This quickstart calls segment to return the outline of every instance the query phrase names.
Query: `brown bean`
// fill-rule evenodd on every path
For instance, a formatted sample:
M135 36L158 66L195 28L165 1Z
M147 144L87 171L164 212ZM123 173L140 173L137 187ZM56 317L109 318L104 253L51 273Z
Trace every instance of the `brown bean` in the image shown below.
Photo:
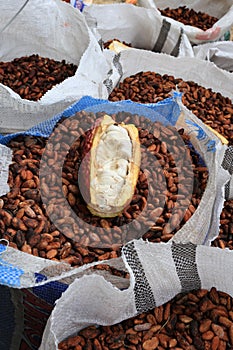
M212 323L211 325L213 332L214 330L215 335L216 335L220 338L218 339L222 339L224 336L224 331L222 327L221 326L214 323Z
M150 339L145 341L143 344L143 346L142 346L144 350L149 350L156 349L158 347L159 343L159 341L157 337L154 337Z
M200 325L199 329L201 333L207 332L210 328L211 324L212 323L210 319L206 319L202 321Z
M211 331L210 330L205 332L202 334L202 339L205 340L212 340L215 334Z

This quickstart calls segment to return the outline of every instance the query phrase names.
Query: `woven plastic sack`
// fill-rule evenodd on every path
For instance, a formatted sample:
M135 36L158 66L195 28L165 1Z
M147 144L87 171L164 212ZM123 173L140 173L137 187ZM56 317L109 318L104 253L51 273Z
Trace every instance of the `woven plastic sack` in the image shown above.
M96 34L97 39L104 43L110 40L117 39L138 49L144 49L156 52L162 52L176 56L181 55L186 56L190 56L193 54L191 45L186 35L184 34L182 29L170 24L167 20L162 18L155 9L148 9L128 4L113 4L111 5L94 5L85 7L84 12L88 25ZM123 48L121 47L117 47L118 50Z
M36 257L16 250L7 246L5 241L0 241L0 293L1 297L0 320L0 332L5 334L0 340L0 345L1 349L31 349L35 350L39 347L44 327L55 302L67 288L71 280L79 273L85 272L89 265L77 268L70 269L70 265ZM111 103L105 100L99 100L89 97L85 97L63 112L57 115L53 118L40 124L25 132L0 136L0 141L1 147L8 156L8 162L6 162L4 170L5 185L8 177L7 167L11 161L11 150L4 146L16 135L23 134L48 137L51 133L55 125L63 116L68 118L77 112L87 109L95 111L105 109L113 112L117 109L122 110L129 110L133 113L141 110L150 118L154 118L166 122L166 118L171 121L175 121L179 117L180 110L176 100L172 98L149 109L144 106L140 106L129 101L121 103ZM6 186L4 193L9 189Z
M101 91L103 77L107 74L109 67L96 40L87 25L84 16L74 8L65 2L58 0L39 0L37 1L29 1L20 13L1 34L0 61L12 61L14 58L36 54L56 60L60 61L64 60L68 63L72 63L78 66L77 70L74 76L66 79L61 83L55 86L45 94L42 97L39 101L31 101L23 99L10 88L0 83L1 132L4 133L16 131L26 130L42 121L52 117L57 113L62 111L83 96L87 94L97 98L106 98ZM0 2L1 22L1 28L9 22L17 11L22 5L22 0L17 0L13 2Z
M132 50L123 51L115 55L112 60L112 70L104 82L109 95L115 87L127 77L143 71L149 71L156 72L162 75L167 74L172 75L176 78L181 78L187 81L192 81L206 88L211 88L213 91L221 93L223 96L228 97L233 101L233 94L232 89L233 77L232 73L220 69L212 62L205 61L192 57L172 57L166 54L162 54L136 49L130 49ZM227 154L229 158L226 166L232 175L232 146L228 148ZM226 198L231 200L233 191L233 181L231 180L228 184L226 190ZM197 124L201 123L197 118ZM186 113L189 113L186 108Z
M199 59L206 60L212 62L218 66L219 68L224 69L230 72L233 72L233 41L218 41L220 42L210 43L199 45L193 47L194 56Z
M58 349L58 344L63 340L74 335L82 329L92 324L103 325L111 325L135 316L167 302L180 292L188 292L192 290L201 288L209 290L213 287L229 294L232 298L233 294L232 280L233 276L232 269L225 268L232 265L233 255L232 251L197 245L190 243L184 244L166 243L154 244L140 240L130 242L123 248L123 261L130 274L130 284L128 288L123 290L105 280L103 277L95 275L83 277L74 281L58 301L50 317L45 329L40 350L53 350Z
M5 324L9 324L11 330L2 341L10 345L8 349L15 349L17 343L17 348L22 349L27 345L29 349L37 349L41 339L43 328L55 302L67 288L71 281L81 273L86 273L87 269L96 263L85 265L79 268L70 269L68 265L36 257L0 244L1 248L0 281L2 285L0 291L2 300L5 300L1 309L0 319L5 318L5 323L1 323L2 332ZM42 123L26 132L26 135L49 136L60 117L69 117L80 111L85 110L94 112L103 111L111 114L121 110L136 113L140 112L152 121L158 120L166 125L168 123L182 127L190 133L191 141L195 148L203 158L207 165L210 173L209 181L201 202L195 214L174 236L173 241L188 242L208 244L210 229L215 235L218 229L220 209L224 199L224 185L230 178L229 171L217 165L224 160L226 148L210 130L204 130L204 125L197 123L197 118L187 110L181 108L180 95L176 93L173 97L157 104L146 106L127 101L113 103L103 100L98 100L88 97L83 98L78 102L52 119ZM18 134L13 134L0 137L0 143L5 144ZM206 210L206 206L215 212L216 217L214 221ZM215 196L218 196L218 203L216 212L214 206ZM40 318L40 328L37 327L37 318ZM8 314L6 308L10 308L12 312ZM202 138L197 137L201 132ZM71 278L68 283L65 279ZM15 316L16 323L12 322ZM37 315L33 319L33 314ZM30 336L35 333L35 337ZM24 328L22 323L26 325Z
M232 15L233 9L232 0L224 0L220 1L216 0L194 0L196 1L189 0L185 0L181 1L177 0L139 0L139 4L147 8L164 9L168 7L173 8L177 8L181 6L185 6L198 12L199 11L206 13L210 15L218 18L218 20L213 26L213 27L205 31L190 25L185 25L182 23L171 18L162 16L170 23L175 25L179 28L183 28L184 32L188 37L192 44L198 44L205 43L218 40L222 38L229 41L230 33L230 29L233 23L233 19Z
M123 51L113 57L112 62L112 71L105 80L104 83L109 94L118 83L122 81L127 77L142 71L149 71L156 72L160 74L168 74L172 75L176 78L181 78L187 81L193 81L206 88L210 88L214 91L219 92L224 96L228 97L233 100L232 84L233 80L233 75L230 73L219 68L212 62L205 61L194 57L172 57L169 55L161 53L156 53L132 48L131 50Z
M114 113L119 108L132 113L136 112L138 108L152 120L159 120L164 123L168 121L179 128L184 128L185 131L190 134L190 139L194 147L202 156L209 170L209 180L205 192L197 210L197 214L199 218L199 224L196 223L195 215L178 231L174 237L181 242L191 241L196 244L205 242L211 220L212 211L216 198L217 213L221 210L224 198L223 191L224 185L230 181L230 176L231 168L229 164L225 165L225 158L230 158L230 165L232 155L227 146L222 144L221 140L184 106L180 100L180 95L175 94L175 101L176 109L174 109L174 102L173 98L168 99L157 104L153 104L145 106L128 101L123 101L115 103L105 102L105 104L99 106L95 99L85 98L54 118L29 130L24 134L31 135L48 137L52 131L55 124L62 116L72 116L74 113L84 109L96 112L103 108L108 113ZM0 140L0 143L5 144L12 138L20 133L3 136ZM219 219L212 224L216 227L212 231L212 235L217 235ZM181 112L177 117L177 106ZM88 104L89 108L85 108Z

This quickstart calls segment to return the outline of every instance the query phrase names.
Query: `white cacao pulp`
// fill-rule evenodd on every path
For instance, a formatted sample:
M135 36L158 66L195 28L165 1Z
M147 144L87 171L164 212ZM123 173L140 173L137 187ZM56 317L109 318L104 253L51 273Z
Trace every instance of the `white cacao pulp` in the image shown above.
M104 217L113 217L121 213L130 202L133 196L137 182L140 168L141 153L137 127L132 124L125 125L124 123L118 124L109 116L105 115L100 124L93 129L93 137L91 142L90 155L90 160L89 164L90 168L89 174L90 178L89 183L89 198L88 207L92 214Z

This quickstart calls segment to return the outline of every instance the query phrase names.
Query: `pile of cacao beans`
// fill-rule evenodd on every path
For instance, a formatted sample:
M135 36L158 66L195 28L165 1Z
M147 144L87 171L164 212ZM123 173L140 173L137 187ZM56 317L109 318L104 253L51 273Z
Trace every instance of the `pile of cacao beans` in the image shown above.
M72 137L77 138L65 159L62 175L62 186L59 187L59 178L56 174L57 168L57 159L67 152L70 143L59 142L61 135L55 132L53 141L49 150L45 149L47 140L41 137L20 136L10 141L8 145L13 151L13 162L9 170L9 180L10 190L6 195L1 197L0 222L0 230L1 238L9 241L9 246L27 253L43 258L66 262L74 266L78 266L98 260L113 258L119 256L122 245L132 239L141 237L152 242L167 242L194 214L200 202L208 180L208 170L204 163L200 165L199 155L193 150L187 147L186 153L192 160L192 172L189 168L189 164L184 162L184 170L182 174L182 180L178 175L175 163L181 161L177 155L182 154L182 145L177 145L178 134L188 145L189 137L181 129L179 134L174 127L165 127L157 121L149 133L146 119L129 113L119 113L115 119L121 122L126 120L139 127L139 138L141 146L145 148L141 163L142 169L152 169L151 174L155 180L149 189L153 196L147 212L141 220L133 221L143 211L148 195L148 176L141 169L139 175L135 192L131 202L119 216L112 218L103 218L92 215L88 209L78 186L78 165L81 161L84 150L80 137L85 138L81 132L87 119L91 125L95 123L97 117L91 113L83 112L72 118L65 119L62 123L63 139L69 139L71 130L77 130L72 132ZM64 195L70 206L81 220L78 228L71 214L60 203ZM51 172L44 177L39 175L42 153L44 162L48 163ZM188 207L186 197L189 190L189 181L194 175L194 184L191 201ZM164 207L163 203L164 197L160 190L164 176L167 183ZM126 233L121 229L122 225L126 225L132 222L133 229ZM161 168L155 171L153 166L155 153ZM99 233L95 233L94 227L100 227ZM43 194L43 201L41 197L41 190ZM85 226L85 222L92 226ZM53 200L47 203L51 197ZM123 241L122 236L126 235Z
M20 95L24 99L36 101L40 99L43 95L55 85L74 75L77 69L77 65L66 63L64 60L60 62L52 59L42 57L37 54L28 56L17 58L9 62L0 62L0 83L7 86Z
M233 324L232 297L212 287L210 291L203 289L199 290L195 290L185 294L181 293L169 302L156 308L132 318L111 326L90 326L80 331L78 335L69 338L63 341L59 345L59 349L63 350L100 349L104 350L111 349L151 350L152 349L186 349L191 350L198 349L209 349L213 350L232 349L233 343Z
M133 124L137 129L140 148L140 164L133 194L123 211L113 216L96 215L92 213L82 191L78 175L87 152L94 152L98 140L90 144L90 136L98 135L99 120L107 113L79 110L70 115L68 110L62 111L53 129L48 119L44 125L44 130L50 129L50 135L34 131L10 136L8 140L0 135L0 144L4 143L12 152L12 162L9 168L8 179L9 191L0 197L0 238L16 251L28 254L38 259L44 259L66 266L69 271L93 263L92 269L96 272L107 272L113 276L130 280L130 271L99 263L121 258L123 245L134 239L140 239L156 244L163 244L173 239L174 235L195 215L207 186L210 175L205 160L192 144L189 133L182 128L178 129L172 125L163 125L159 120L149 125L147 118L136 113L122 112L112 113L113 129L121 125ZM212 285L209 290L199 289L179 294L167 303L116 324L107 326L92 325L61 341L58 348L62 350L103 350L112 349L151 350L155 349L192 350L233 350L233 286L231 295ZM117 102L125 100L150 106L170 98L175 90L181 92L181 103L218 137L226 148L233 149L233 93L224 94L224 76L233 83L232 73L222 73L223 81L219 81L219 90L207 85L203 86L197 81L166 72L158 73L156 66L133 74L123 71L120 54L116 54L111 61L106 57L109 67L108 75L102 77L102 84L99 99L103 98L102 91L108 91L104 99L105 103ZM14 58L10 61L0 60L0 82L23 99L38 102L45 93L61 82L75 75L78 66L62 60L58 61L35 53ZM220 18L184 5L174 8L170 6L159 10L162 16L171 18L184 24L207 31L214 27ZM226 198L220 216L219 235L212 240L211 245L213 249L219 248L233 250L233 199ZM128 50L133 50L131 43L112 36L106 43L99 43L102 49L110 48L110 44L115 40L125 44ZM93 161L84 175L84 187L91 191ZM56 0L68 3L68 11L79 11L77 4L67 0ZM137 65L136 56L143 60L143 52L135 53L135 60L127 65ZM143 2L137 1L123 1L134 5L142 6ZM232 177L233 151L230 159L229 172ZM39 347L44 329L41 329L40 335L35 346ZM180 178L177 163L183 165L183 172ZM91 5L80 0L82 10ZM185 159L180 158L185 144ZM115 83L115 69L120 76ZM113 1L106 1L114 9ZM182 147L177 144L178 139L182 140ZM34 349L28 340L28 349ZM101 0L93 4L107 3ZM64 22L64 28L72 24ZM154 181L149 183L149 174ZM191 199L186 198L191 191ZM19 350L26 344L21 343ZM88 76L88 71L81 73ZM157 168L153 169L155 160Z
M130 99L136 102L145 103L150 103L160 101L168 97L170 91L178 86L179 90L183 92L182 100L185 106L190 110L207 125L215 130L229 141L229 145L232 145L233 139L233 105L230 99L209 89L203 87L192 81L185 81L182 79L177 79L167 74L163 75L153 72L142 72L124 79L112 92L108 98L112 101L116 101L124 99ZM221 225L218 237L211 244L222 248L226 247L233 249L233 243L232 236L233 232L232 205L232 200L226 201L221 216Z
M173 9L170 8L160 9L161 14L164 16L172 18L186 25L190 25L199 28L203 30L206 30L212 27L218 20L218 18L209 15L200 11L195 11L194 9L190 9L185 6L180 6L180 7Z

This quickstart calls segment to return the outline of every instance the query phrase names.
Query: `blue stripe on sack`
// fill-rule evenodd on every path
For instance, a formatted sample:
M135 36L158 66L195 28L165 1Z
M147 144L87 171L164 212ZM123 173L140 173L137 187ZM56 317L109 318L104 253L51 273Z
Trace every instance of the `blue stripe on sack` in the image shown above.
M5 262L4 260L0 259L0 284L9 286L14 287L19 287L20 285L20 277L24 272L23 270L13 266L12 265Z
M57 281L53 282L50 282L42 286L33 287L32 290L34 294L44 300L51 305L54 305L55 301L59 298L60 298L62 294L68 287L69 286L65 284ZM36 283L43 282L41 281L47 280L47 277L41 274L37 273L35 273L36 281Z
M159 103L154 103L146 104L146 106L155 110L160 114L164 116L165 116L166 120L173 126L175 126L180 114L180 108L176 100L181 100L183 93L178 92L174 91L172 97L163 100L158 102Z
M2 244L0 244L0 254L6 251L7 247L6 245Z
M9 286L14 287L19 287L20 285L20 276L25 273L24 272L22 269L16 267L0 258L0 284ZM1 254L7 250L7 246L2 244L0 244L0 254Z
M87 96L85 96L62 112L47 120L40 123L26 131L11 134L5 135L0 135L0 143L4 145L6 145L9 141L17 136L22 135L29 135L36 136L49 137L53 130L57 122L63 117L69 117L78 112L88 107L89 106L106 102L106 100L95 99L91 97Z
M175 92L172 97L164 100L157 103L151 104L142 104L133 102L130 100L121 101L117 102L111 102L107 100L97 99L87 96L82 97L79 101L75 103L62 112L50 119L40 123L26 131L7 135L0 135L0 143L5 145L12 139L19 135L29 135L36 136L49 137L53 130L57 122L63 117L67 118L83 110L94 111L98 111L98 105L105 104L110 111L111 105L114 112L116 112L115 107L127 107L128 111L129 112L138 114L138 107L144 108L145 113L145 117L147 117L152 121L162 121L165 125L170 124L174 125L178 118L180 113L179 105L176 102L176 98L180 96L181 94Z
M116 113L116 107L124 109L125 108L132 113L138 113L138 108L145 109L145 116L153 121L157 120L161 118L164 119L164 123L171 123L176 122L179 116L180 112L179 106L176 101L176 98L179 98L183 95L180 93L174 92L173 96L157 103L151 104L143 104L130 101L132 100L127 100L115 102L111 102L107 100L96 99L88 96L84 97L74 104L66 109L66 110L59 115L59 121L63 117L70 117L76 113L83 110L90 111L94 113L100 111L99 107L100 105L107 106L109 113ZM58 121L56 116L51 121L56 118L56 122ZM42 127L40 126L44 123L42 123L38 126ZM150 112L147 108L150 108Z

